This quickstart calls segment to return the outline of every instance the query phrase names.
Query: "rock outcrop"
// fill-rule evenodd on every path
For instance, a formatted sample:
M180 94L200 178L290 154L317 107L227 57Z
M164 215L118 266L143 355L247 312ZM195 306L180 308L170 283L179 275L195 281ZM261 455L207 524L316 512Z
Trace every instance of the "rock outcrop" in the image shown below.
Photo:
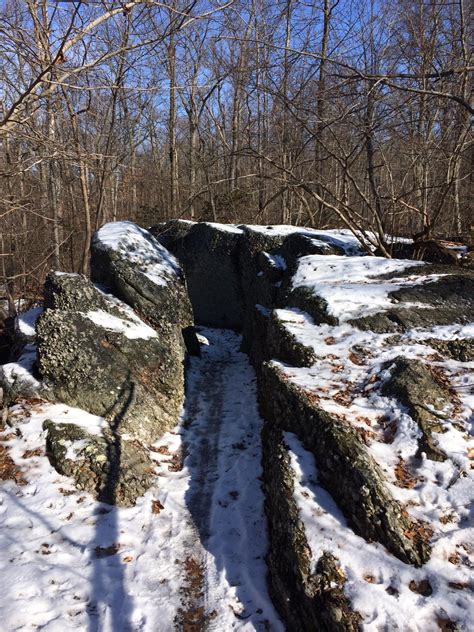
M269 528L268 566L273 599L289 630L355 631L359 628L360 615L352 609L338 560L344 560L327 539L322 550L304 512L300 497L310 478L296 480L295 450L284 444L283 432L292 432L315 460L318 488L330 498L346 530L362 546L370 544L396 563L421 568L430 558L433 529L419 505L406 500L417 485L432 484L417 468L431 458L430 468L442 466L448 458L450 434L442 449L436 436L452 421L456 430L464 430L462 419L448 420L460 411L447 378L426 363L439 360L439 352L463 363L472 357L472 344L462 326L472 319L474 276L469 270L386 260L367 256L350 261L339 255L359 253L356 246L331 234L283 227L233 226L175 221L152 228L153 235L129 222L109 223L95 234L92 246L92 276L98 287L79 275L51 274L46 281L44 309L36 328L38 355L36 368L43 396L77 406L105 418L110 426L99 436L78 425L46 423L48 454L55 468L103 501L130 506L153 482L153 464L143 444L154 441L176 423L184 396L183 363L186 347L200 353L193 328L193 309L198 324L242 330L244 351L248 352L257 371L261 415L265 418L262 440L263 479ZM425 349L415 338L418 329L455 323L465 332L454 338L449 326L422 333ZM398 345L416 357L407 359L391 348ZM310 538L319 554L313 559ZM456 463L459 477L466 470Z
M397 357L390 365L390 376L383 386L381 391L386 395L395 397L408 408L411 416L417 423L421 432L421 436L419 440L418 457L424 452L430 460L441 461L446 460L447 456L437 443L434 434L443 431L442 419L446 415L441 415L440 411L451 403L452 395L446 385L442 383L422 361Z
M267 421L297 435L314 456L319 466L320 483L337 502L354 531L369 541L379 541L402 561L419 566L428 560L430 553L430 545L421 539L407 537L406 533L417 530L412 521L407 518L402 506L393 498L386 485L381 471L369 454L357 433L347 424L324 411L311 401L311 395L289 381L275 363L264 363L261 377L260 398L262 411Z
M238 256L242 231L236 227L228 226L217 227L207 223L192 224L176 221L150 228L151 232L176 255L183 267L187 281L190 299L192 303L196 321L205 326L241 329L243 316L243 297L238 262Z
M289 630L304 632L308 630L320 630L324 632L354 632L359 629L357 614L352 611L348 600L343 591L343 582L341 576L337 571L336 560L329 554L324 554L318 561L315 572L311 572L311 551L308 545L304 528L294 496L294 475L280 429L270 422L266 422L262 434L263 460L266 465L263 479L265 492L270 544L267 559L272 597Z
M50 399L62 401L108 419L114 432L127 433L146 442L153 442L177 422L183 399L183 377L182 354L170 347L169 342L136 316L132 309L117 299L98 290L90 281L79 275L51 274L47 279L45 293L45 310L37 323L38 372Z
M415 327L420 328L457 324L466 324L471 321L474 310L474 272L467 270L460 270L456 267L427 265L420 268L410 269L404 274L395 276L404 276L408 274L433 275L435 279L429 279L425 282L406 286L391 292L389 296L393 302L393 306L381 312L352 320L351 323L359 329L373 331L379 333L403 332ZM388 280L389 276L380 277L381 281ZM436 279L437 273L441 275Z

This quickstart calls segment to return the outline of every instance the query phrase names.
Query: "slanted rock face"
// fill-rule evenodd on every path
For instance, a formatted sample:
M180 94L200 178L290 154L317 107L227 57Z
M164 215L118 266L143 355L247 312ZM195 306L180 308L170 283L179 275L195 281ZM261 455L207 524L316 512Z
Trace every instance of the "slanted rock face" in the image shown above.
M38 371L48 391L48 396L107 418L115 432L128 433L144 441L153 442L175 424L179 416L184 395L182 349L177 342L174 347L154 330L138 318L130 307L98 290L84 276L52 273L46 282L45 310L37 323Z
M154 477L154 466L147 450L137 441L122 440L119 435L109 432L102 435L94 435L74 424L56 424L51 421L46 421L43 426L47 433L47 452L52 464L59 473L73 478L78 489L90 492L100 501L121 506L130 506L135 504L137 498L143 495L152 484Z
M267 334L267 353L268 357L274 358L292 366L299 367L310 367L317 361L318 357L312 348L301 343L296 336L291 333L280 318L279 314L280 310L274 310L271 314L269 318Z
M281 430L273 424L266 422L262 432L265 501L269 532L269 552L267 556L267 563L269 567L269 582L273 600L289 629L298 632L309 630L320 630L326 632L354 632L359 629L357 614L352 611L348 600L344 593L340 574L337 573L336 560L330 555L326 553L319 558L315 573L311 571L311 553L294 495L294 473L291 467L289 455L284 443Z
M124 221L106 224L93 235L91 251L91 276L93 281L102 285L130 305L160 333L172 337L179 337L180 330L193 324L192 309L188 296L184 276L176 258L158 242L152 234L132 223Z

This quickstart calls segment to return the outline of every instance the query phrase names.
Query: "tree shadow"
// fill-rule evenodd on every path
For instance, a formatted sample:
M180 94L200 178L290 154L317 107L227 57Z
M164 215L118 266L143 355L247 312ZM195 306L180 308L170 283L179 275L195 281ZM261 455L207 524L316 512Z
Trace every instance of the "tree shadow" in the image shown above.
M203 360L192 359L186 386L185 415L183 425L183 440L186 466L190 476L185 501L196 530L196 535L214 568L208 567L207 578L220 584L222 577L234 592L236 602L227 604L234 613L236 626L241 621L257 630L281 630L268 591L265 558L267 543L266 521L263 509L264 498L259 480L261 473L260 431L261 421L258 413L253 369L240 356L240 337L233 332L204 329L204 333L210 340L210 346L203 350ZM272 624L264 619L269 614ZM198 630L207 629L205 623ZM213 577L214 569L218 578Z
M121 465L122 443L120 432L120 426L135 397L135 384L128 379L122 387L115 404L109 412L111 416L110 426L111 434L106 437L107 445L107 458L108 468L106 478L98 494L98 500L103 504L97 508L97 519L93 543L92 560L93 570L91 579L90 596L87 612L89 619L89 632L100 632L105 628L104 623L108 619L109 628L115 632L124 632L134 629L130 620L133 610L133 601L126 588L124 565L119 554L119 539L120 535L119 518L119 510L115 505L117 499L118 485Z

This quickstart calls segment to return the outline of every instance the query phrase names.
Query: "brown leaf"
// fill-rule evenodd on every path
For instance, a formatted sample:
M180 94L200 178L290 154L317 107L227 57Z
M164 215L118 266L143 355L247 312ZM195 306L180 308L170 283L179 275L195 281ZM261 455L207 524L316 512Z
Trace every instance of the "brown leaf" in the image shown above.
M365 363L364 359L358 355L352 352L350 352L348 357L350 361L354 364L359 366L363 366Z
M156 499L157 500L152 500L152 513L157 514L159 514L164 508L164 507L160 501Z
M438 626L442 632L456 632L457 628L456 622L454 622L449 619L438 616L437 618L437 622Z
M431 596L433 592L431 585L427 578L417 582L415 580L411 580L409 584L409 588L411 591L426 597Z
M7 447L0 445L0 480L12 480L19 485L26 485L26 481L23 477L23 474L21 470L14 462L10 456Z
M30 458L35 456L39 456L43 454L43 452L42 448L38 447L39 448L27 450L23 453L22 458L25 459Z
M168 446L160 446L158 447L150 446L150 451L161 454L166 455L170 455L169 449Z
M411 474L408 470L405 462L400 456L394 471L397 482L395 484L399 487L408 489L412 489L418 483L418 479Z

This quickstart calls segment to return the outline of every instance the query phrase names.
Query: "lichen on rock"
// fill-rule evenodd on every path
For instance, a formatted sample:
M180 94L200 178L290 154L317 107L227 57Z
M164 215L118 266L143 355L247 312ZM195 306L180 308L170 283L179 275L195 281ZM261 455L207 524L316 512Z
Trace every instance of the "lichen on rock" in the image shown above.
M154 441L175 424L180 412L184 393L182 357L179 345L173 349L170 344L139 319L129 307L103 294L89 280L77 275L54 275L49 278L47 286L53 297L46 298L48 306L37 323L38 372L48 390L48 399L61 401L109 419L117 431L126 432L145 441Z
M46 445L47 453L52 464L59 473L73 478L77 488L91 493L100 501L121 506L133 506L138 497L142 496L152 484L154 479L154 466L147 450L137 441L123 440L119 434L108 431L99 436L91 434L79 426L72 423L56 423L46 420L43 427L47 432Z
M399 502L395 500L385 484L382 473L353 428L337 418L320 409L311 400L310 394L288 380L275 362L262 364L260 402L265 419L286 431L295 433L314 456L319 465L320 483L334 498L354 531L366 539L378 541L402 561L419 566L428 560L430 555L430 544L418 538L411 538L406 534L413 530L413 524L407 516Z
M317 563L315 573L311 571L311 551L308 545L304 525L300 517L297 503L294 496L294 472L292 468L288 451L284 443L281 430L274 424L266 422L263 427L262 438L265 502L269 528L269 552L267 556L267 563L269 567L272 597L282 617L289 629L299 632L310 630L319 630L323 632L353 632L359 629L359 615L351 610L349 601L343 591L343 582L337 571L337 560L328 553L323 554Z

